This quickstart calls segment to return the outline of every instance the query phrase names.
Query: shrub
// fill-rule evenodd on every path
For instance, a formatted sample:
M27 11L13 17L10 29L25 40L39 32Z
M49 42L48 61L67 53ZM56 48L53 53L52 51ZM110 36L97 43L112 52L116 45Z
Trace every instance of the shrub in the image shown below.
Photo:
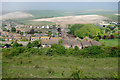
M8 48L12 45L8 44L4 44L4 46L6 46Z
M80 70L76 70L72 72L71 77L76 79L79 80L81 78L85 78L83 73L84 72Z
M74 49L77 51L79 50L79 49L76 45Z
M53 55L56 53L55 49L49 48L46 53L46 55L52 56Z
M50 75L54 74L56 72L52 69L50 67L47 71Z
M83 49L86 50L86 54L90 55L88 54L93 55L94 55L102 53L101 47L100 46L92 45L94 46L90 46L86 48Z
M16 42L15 42L12 47L14 48L18 47L23 46L23 45Z
M56 52L61 55L61 54L65 54L66 50L64 46L55 44L54 43L51 47L53 50L54 48Z
M27 45L27 48L32 48L33 47L31 42L30 41Z

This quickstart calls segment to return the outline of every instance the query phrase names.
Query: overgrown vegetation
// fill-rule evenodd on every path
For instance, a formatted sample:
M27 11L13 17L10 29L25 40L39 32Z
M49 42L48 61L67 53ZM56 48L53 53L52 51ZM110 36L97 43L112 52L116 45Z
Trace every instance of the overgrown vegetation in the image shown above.
M58 44L54 44L49 48L43 48L37 49L40 47L40 43L37 41L35 41L32 43L29 42L27 46L28 47L23 47L20 43L19 45L16 41L13 45L12 48L7 48L3 49L2 48L3 56L7 57L10 56L15 56L20 55L29 56L34 54L35 55L45 55L49 56L58 55L62 55L71 56L69 55L73 56L86 57L117 57L118 55L118 46L113 47L107 46L90 46L86 48L82 49L80 49L77 47L76 46L73 50L72 48L67 49L63 46L59 44L57 45Z
M117 33L118 29L119 26L114 24L109 25L106 27L99 27L95 25L91 24L75 24L73 25L69 28L71 30L67 33L71 34L76 37L82 38L86 37L86 36L98 41L100 40L98 39L119 39L118 32Z

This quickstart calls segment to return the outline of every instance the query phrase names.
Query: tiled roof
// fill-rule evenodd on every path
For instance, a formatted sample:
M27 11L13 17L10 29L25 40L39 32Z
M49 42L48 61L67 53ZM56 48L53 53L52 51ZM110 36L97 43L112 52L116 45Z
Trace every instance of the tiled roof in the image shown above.
M100 42L96 41L91 41L91 44L94 45L100 46L102 44Z
M42 46L44 44L50 45L51 44L58 44L59 39L58 41L58 39L51 39L49 40L42 40L41 42Z
M81 40L82 46L85 47L92 46L90 42L90 41L85 40Z
M65 39L64 41L63 39L62 45L67 45L65 44L70 45L74 45L72 46L77 45L81 46L81 42L73 39L74 40L70 39Z

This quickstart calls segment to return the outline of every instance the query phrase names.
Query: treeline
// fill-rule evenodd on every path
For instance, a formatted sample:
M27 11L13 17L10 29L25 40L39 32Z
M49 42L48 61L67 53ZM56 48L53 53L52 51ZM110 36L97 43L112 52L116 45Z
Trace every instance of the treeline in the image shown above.
M76 24L72 25L70 28L69 26L70 31L67 33L71 34L76 37L83 38L87 36L98 41L100 39L118 39L119 37L118 33L117 30L118 32L118 27L120 26L116 25L109 25L106 27L99 27L93 24Z
M70 56L85 57L97 57L95 58L99 57L97 58L102 57L117 57L118 55L118 46L114 47L100 46L90 46L86 48L82 49L80 49L76 46L75 48L71 48L67 49L63 46L59 44L57 45L58 44L54 44L49 48L41 48L41 46L38 50L38 48L29 47L25 47L20 44L15 43L11 48L4 48L2 49L2 53L3 57L17 56L20 55L27 57L34 55L44 55L48 56L59 55Z

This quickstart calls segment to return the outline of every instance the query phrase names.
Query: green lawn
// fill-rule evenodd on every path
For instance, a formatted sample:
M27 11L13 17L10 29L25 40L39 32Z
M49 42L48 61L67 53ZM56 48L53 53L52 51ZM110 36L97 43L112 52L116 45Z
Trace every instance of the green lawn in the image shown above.
M77 69L78 70L83 71L82 77L87 76L89 78L109 78L113 77L114 73L117 72L118 66L118 59L116 58L84 58L69 56L70 57L64 56L53 56L33 55L30 57L24 57L20 56L9 58L4 58L3 61L3 78L70 78L72 73Z
M101 41L98 41L106 46L117 46L118 44L118 39L108 39L104 40L99 40Z

